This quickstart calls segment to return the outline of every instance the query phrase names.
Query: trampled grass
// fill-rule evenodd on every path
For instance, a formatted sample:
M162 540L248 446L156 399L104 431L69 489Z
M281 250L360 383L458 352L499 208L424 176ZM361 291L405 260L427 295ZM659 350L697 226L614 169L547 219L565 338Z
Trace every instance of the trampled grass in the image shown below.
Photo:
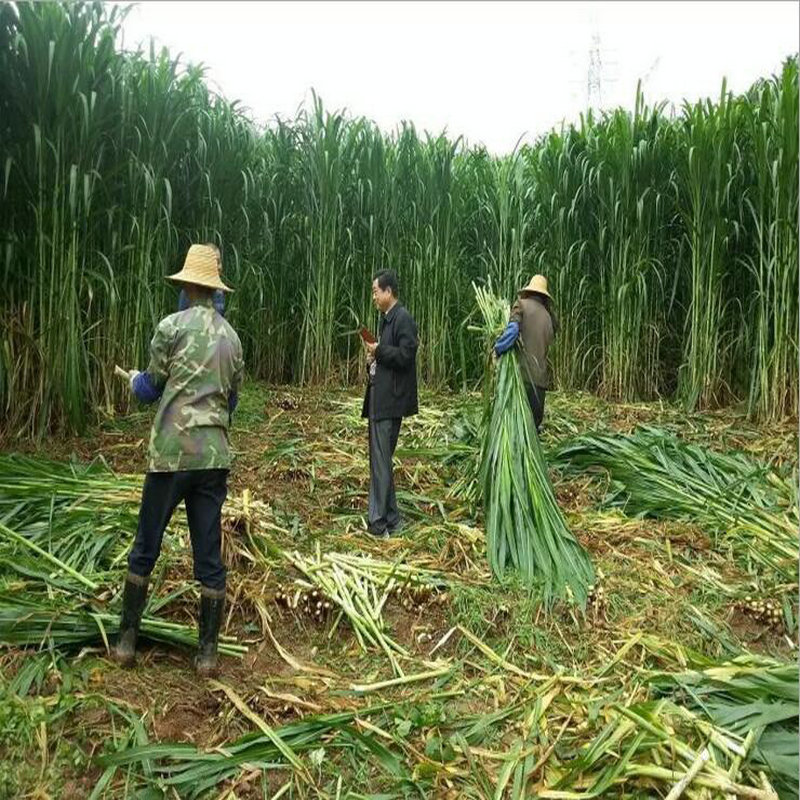
M480 397L423 394L421 415L402 429L396 478L409 529L386 543L373 541L365 534L366 445L358 394L272 389L251 382L241 399L247 412L232 433L238 456L223 524L230 577L226 640L231 646L218 683L198 684L190 665L197 597L180 508L167 536L147 616L151 622L136 671L122 672L106 658L103 632L112 637L125 554L134 530L148 419L118 431L111 421L87 438L51 442L51 453L76 453L76 466L2 459L0 523L53 558L44 557L14 537L0 536L0 611L2 615L0 761L0 795L17 797L38 790L57 796L132 797L143 791L182 797L429 797L664 797L687 773L697 769L686 796L713 796L792 797L786 770L796 769L796 725L790 718L797 696L777 690L796 683L796 586L759 561L748 564L715 543L717 534L702 516L638 518L603 506L608 480L600 468L595 478L550 472L567 524L591 555L599 579L584 613L563 602L547 610L512 571L498 582L488 569L482 515L452 487L477 464L469 419L480 419ZM668 432L683 413L668 406L611 407L596 399L553 394L541 440L549 458L577 437L626 437L643 422ZM363 617L376 611L391 658L379 640L358 635L332 586L334 612L317 615L303 600L293 609L276 596L327 585L309 580L319 559L332 577L334 564L354 564L364 578L343 585L370 598L352 611ZM695 443L745 442L752 462L766 465L776 452L795 448L794 433L755 427L733 416L690 417L685 428ZM785 610L778 623L751 614L745 598L775 599ZM408 574L411 585L400 593L372 594L389 575L402 587ZM107 465L81 466L108 443ZM439 589L415 593L414 584L433 578ZM449 443L459 442L464 451L445 458Z

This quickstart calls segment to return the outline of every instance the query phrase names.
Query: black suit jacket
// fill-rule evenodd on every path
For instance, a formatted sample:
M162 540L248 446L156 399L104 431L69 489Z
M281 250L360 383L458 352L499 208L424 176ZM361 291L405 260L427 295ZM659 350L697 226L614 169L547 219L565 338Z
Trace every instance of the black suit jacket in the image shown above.
M373 398L375 407L371 416L376 419L401 418L418 413L418 400L416 366L416 355L418 344L416 323L408 311L398 303L381 319L379 344L375 351L376 363ZM370 387L368 384L362 409L362 417L370 417Z

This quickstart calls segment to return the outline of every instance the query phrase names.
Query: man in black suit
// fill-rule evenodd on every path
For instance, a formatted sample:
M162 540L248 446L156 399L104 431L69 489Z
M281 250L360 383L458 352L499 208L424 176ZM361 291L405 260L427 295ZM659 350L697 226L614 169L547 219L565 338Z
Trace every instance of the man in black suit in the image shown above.
M369 494L368 531L375 536L384 537L397 531L401 523L395 495L392 461L398 438L402 418L416 414L418 410L416 367L416 353L418 344L416 323L410 314L398 301L398 282L396 274L390 270L383 270L374 277L372 288L373 302L380 312L379 342L373 344L365 343L369 380L361 415L369 420L370 487Z

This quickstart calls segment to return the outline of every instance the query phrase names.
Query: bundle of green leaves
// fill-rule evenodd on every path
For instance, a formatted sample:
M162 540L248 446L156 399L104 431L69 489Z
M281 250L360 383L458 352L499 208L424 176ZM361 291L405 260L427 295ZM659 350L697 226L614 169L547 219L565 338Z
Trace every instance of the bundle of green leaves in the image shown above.
M486 408L483 423L480 474L485 520L488 560L494 575L501 576L509 566L518 572L524 582L540 591L546 604L571 595L582 607L585 603L589 587L594 581L593 567L587 554L569 530L557 503L526 395L518 359L511 352L488 364ZM482 332L488 343L492 342L508 320L508 305L488 291L476 287L477 302L483 318Z

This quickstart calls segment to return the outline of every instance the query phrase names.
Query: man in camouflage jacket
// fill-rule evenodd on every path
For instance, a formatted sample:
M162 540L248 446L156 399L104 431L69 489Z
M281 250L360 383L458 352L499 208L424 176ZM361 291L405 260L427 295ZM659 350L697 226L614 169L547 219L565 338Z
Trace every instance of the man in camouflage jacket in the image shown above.
M145 372L130 371L130 387L140 403L160 401L151 432L148 453L148 468L143 490L136 538L129 556L119 640L112 654L124 667L135 664L135 646L151 573L159 555L163 534L177 505L184 500L193 553L194 575L201 585L199 650L195 665L200 676L216 674L218 637L225 597L226 571L221 559L221 509L227 494L227 477L231 462L228 430L243 372L242 348L238 335L213 305L214 290L231 291L220 280L216 252L205 245L192 245L182 271L168 278L182 285L188 299L188 307L161 320L151 342L150 364Z

